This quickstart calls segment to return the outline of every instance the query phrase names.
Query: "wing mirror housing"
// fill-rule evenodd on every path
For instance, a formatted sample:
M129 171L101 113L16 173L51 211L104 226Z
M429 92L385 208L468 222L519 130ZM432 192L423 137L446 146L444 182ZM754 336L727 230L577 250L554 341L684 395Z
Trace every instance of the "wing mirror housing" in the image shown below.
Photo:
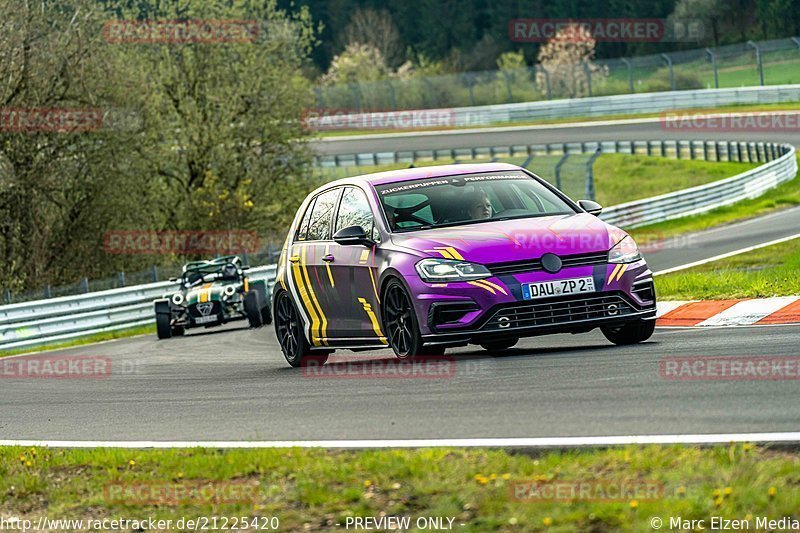
M597 216L602 212L602 206L598 203L591 200L579 200L578 204L582 209L590 214Z
M358 225L346 227L341 229L334 234L333 239L335 242L341 245L361 245L369 247L374 245L376 242L367 236L364 229Z

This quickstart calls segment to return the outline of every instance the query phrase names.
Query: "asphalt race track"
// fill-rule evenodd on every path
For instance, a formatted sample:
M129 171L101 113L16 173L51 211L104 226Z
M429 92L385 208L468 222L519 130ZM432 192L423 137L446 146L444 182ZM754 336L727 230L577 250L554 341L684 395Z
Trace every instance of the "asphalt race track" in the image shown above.
M272 329L217 331L161 341L149 336L59 351L59 355L71 354L109 357L112 365L109 377L82 379L3 379L0 395L0 435L5 439L106 440L301 440L580 436L794 431L798 428L796 408L800 395L797 381L677 381L661 378L658 361L667 356L795 355L799 330L792 326L713 329L659 329L650 342L634 347L614 347L597 332L576 336L562 335L526 340L504 357L490 357L479 349L458 348L447 372L435 378L343 378L290 369L281 358ZM392 357L385 351L373 353L386 360ZM341 360L357 357L344 351Z
M797 431L800 388L799 380L763 381L679 381L662 377L659 362L667 356L763 356L796 355L800 330L798 326L675 329L659 328L649 342L629 347L614 347L597 331L581 335L556 335L523 340L503 357L492 357L479 348L467 347L447 351L456 357L441 362L448 371L432 378L342 377L346 364L333 362L327 375L288 368L280 352L271 326L253 331L239 324L187 333L186 337L160 341L150 335L47 353L108 358L110 373L102 377L59 379L10 378L0 372L0 439L154 441L390 439L698 434ZM626 126L560 127L545 130L453 135L423 135L366 141L322 141L326 149L343 153L590 140L681 138L727 138L720 134L693 137L685 132L664 132L658 123ZM800 227L800 207L653 246L645 255L655 272L790 235ZM346 351L334 356L339 361L369 358L392 362L393 356L386 350L356 354ZM744 140L780 138L798 144L797 134L744 133L731 138ZM14 359L0 359L0 370Z
M316 140L311 144L318 153L326 155L423 150L500 146L573 142L612 141L682 140L757 141L787 142L800 147L800 130L782 131L701 131L685 129L665 129L658 118L651 118L564 125L516 126L471 130L457 130L442 132L423 132L332 137Z

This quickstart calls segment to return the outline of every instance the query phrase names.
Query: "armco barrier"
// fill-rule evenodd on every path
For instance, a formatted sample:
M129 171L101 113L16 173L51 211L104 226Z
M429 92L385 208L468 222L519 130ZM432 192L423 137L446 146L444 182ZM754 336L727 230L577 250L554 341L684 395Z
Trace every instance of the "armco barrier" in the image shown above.
M45 344L67 341L89 335L151 324L154 320L153 300L158 298L171 289L177 288L177 284L169 281L51 299L18 303L0 307L0 350L12 350L35 347ZM269 285L274 282L275 265L250 269L247 275L252 279L266 279Z
M425 110L429 114L440 112L452 116L452 126L457 127L479 126L550 119L656 113L686 109L716 108L721 106L753 104L770 104L800 101L800 84L759 87L749 87L722 89L704 89L606 96L465 107L451 109ZM377 125L390 123L397 118L398 111L368 112L337 115L337 120L349 125L347 129L357 130L360 123L365 130L376 129Z
M687 141L669 141L613 142L598 143L572 143L560 145L538 145L494 148L495 156L504 153L508 155L534 154L538 151L559 150L572 153L612 152L669 155L694 159L767 161L763 165L733 177L672 193L622 204L605 209L600 218L611 223L629 228L702 212L744 199L757 197L765 191L797 176L797 165L794 147L788 144ZM176 285L168 282L150 284L52 299L27 302L0 307L0 349L6 350L30 348L50 343L66 341L91 334L150 324L154 321L152 301ZM276 268L272 266L250 269L250 276L256 279L267 279L269 284L274 283Z

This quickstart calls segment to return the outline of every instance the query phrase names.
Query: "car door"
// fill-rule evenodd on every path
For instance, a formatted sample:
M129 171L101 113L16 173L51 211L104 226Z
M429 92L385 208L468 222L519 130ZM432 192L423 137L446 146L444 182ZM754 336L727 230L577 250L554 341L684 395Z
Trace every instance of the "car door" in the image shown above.
M332 242L326 249L327 275L331 276L331 286L338 302L336 330L338 335L366 343L379 342L383 337L380 325L380 305L377 289L376 246L368 247L361 245L342 245ZM380 234L375 225L375 218L366 195L362 189L354 186L344 187L333 230L334 232L350 226L359 225L377 243L380 239Z
M333 333L331 320L335 317L337 304L335 294L331 293L329 283L326 274L325 251L331 244L333 217L342 188L338 187L321 193L311 200L289 250L290 282L295 292L309 335L309 341L314 346L327 346Z

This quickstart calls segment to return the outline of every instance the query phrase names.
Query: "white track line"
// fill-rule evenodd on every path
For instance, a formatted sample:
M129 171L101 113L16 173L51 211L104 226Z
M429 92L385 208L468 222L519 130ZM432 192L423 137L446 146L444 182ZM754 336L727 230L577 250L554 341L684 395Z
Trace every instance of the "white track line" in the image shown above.
M667 269L654 273L653 276L666 274L702 265L711 262L730 257L758 249L800 238L800 233L771 241L729 252L701 260Z
M556 447L607 446L635 444L713 444L737 442L800 443L800 432L774 432L768 433L697 434L679 435L653 435L574 437L514 438L474 438L452 439L363 440L254 441L97 441L21 440L0 440L0 446L46 447L67 448L94 448L98 447L139 449L144 448L194 448L198 447L219 448L286 448L290 447L343 449L376 448L468 447Z

